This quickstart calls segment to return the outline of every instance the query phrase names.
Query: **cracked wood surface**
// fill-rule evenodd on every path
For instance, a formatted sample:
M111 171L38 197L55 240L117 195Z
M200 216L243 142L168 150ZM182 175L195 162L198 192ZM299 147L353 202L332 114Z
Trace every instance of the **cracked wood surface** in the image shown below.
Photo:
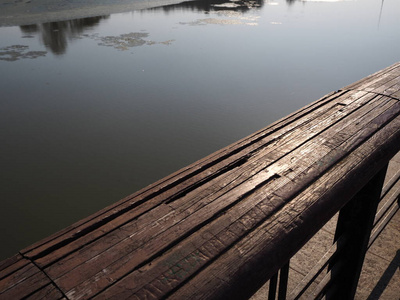
M0 299L18 298L75 299L158 299L162 298L188 299L248 298L351 198L386 162L400 150L400 62L326 96L261 130L197 162L23 250L19 254L0 264Z

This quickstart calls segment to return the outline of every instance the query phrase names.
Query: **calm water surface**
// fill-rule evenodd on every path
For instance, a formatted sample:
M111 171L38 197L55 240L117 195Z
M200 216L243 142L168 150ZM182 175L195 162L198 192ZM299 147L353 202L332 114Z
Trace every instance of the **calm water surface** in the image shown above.
M26 246L96 211L194 161L257 130L328 93L400 60L400 0L322 1L217 1L190 2L171 6L91 18L25 26L0 28L0 202L0 259L6 258Z

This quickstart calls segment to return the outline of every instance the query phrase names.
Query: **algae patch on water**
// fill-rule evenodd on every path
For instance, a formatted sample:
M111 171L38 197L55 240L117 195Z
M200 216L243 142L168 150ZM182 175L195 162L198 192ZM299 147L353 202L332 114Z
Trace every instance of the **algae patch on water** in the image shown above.
M98 41L98 45L103 46L112 47L118 50L123 51L133 47L137 47L147 45L162 44L166 45L170 45L174 40L170 40L159 42L148 40L149 34L144 32L132 32L130 33L122 34L118 36L106 36L102 37L97 35L98 34L87 36Z
M13 46L9 46L1 48L0 49L0 60L5 61L16 61L22 59L33 59L46 56L47 52L48 51L29 51L29 46L23 45L11 45Z

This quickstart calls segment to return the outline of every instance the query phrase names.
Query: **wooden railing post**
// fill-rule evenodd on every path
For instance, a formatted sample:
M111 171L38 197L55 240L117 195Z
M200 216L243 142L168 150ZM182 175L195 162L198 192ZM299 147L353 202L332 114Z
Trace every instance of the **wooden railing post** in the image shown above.
M268 300L275 300L276 298L276 294L278 282L278 273L279 275L279 283L278 296L278 300L285 300L286 298L288 281L289 273L289 262L288 262L272 277L270 278L269 285L269 289Z
M330 264L331 276L332 281L326 295L326 300L341 299L345 300L354 298L365 255L377 208L380 199L380 195L387 169L387 165L381 170L340 210L335 236L335 242L340 236L345 235L345 244L339 242L338 247L341 251L337 258Z

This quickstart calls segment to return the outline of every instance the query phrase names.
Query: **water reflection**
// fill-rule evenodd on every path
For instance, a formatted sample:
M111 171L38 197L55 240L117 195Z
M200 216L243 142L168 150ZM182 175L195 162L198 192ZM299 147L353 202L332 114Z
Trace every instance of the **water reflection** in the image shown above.
M91 17L87 18L64 21L53 22L47 23L30 25L26 25L20 26L20 30L25 34L25 37L30 37L34 34L38 34L40 33L42 41L46 48L56 55L60 55L65 54L68 44L68 42L74 39L79 38L84 31L91 29L99 24L102 20L110 18L107 16L99 16L97 17Z
M108 14L107 16L90 17L86 18L63 21L52 22L40 24L26 25L19 26L24 38L32 38L36 34L40 34L42 42L49 51L56 55L62 55L66 53L68 45L72 40L81 38L85 30L89 30L100 24L101 21L110 18ZM240 0L236 1L216 0L198 0L196 1L190 1L177 4L148 9L146 10L162 10L166 12L182 9L205 12L217 11L244 13L252 9L262 7L265 0ZM15 55L12 57L18 59L26 57L18 54L19 56ZM98 45L104 45L102 38L95 37L95 39L100 39L101 43ZM143 43L156 43L154 42L142 41ZM231 21L226 24L235 23ZM160 43L169 43L170 41Z
M183 2L178 4L169 5L157 8L149 9L150 10L159 10L161 9L166 12L173 11L179 9L208 12L213 11L227 10L239 12L246 12L253 8L258 7L262 7L264 3L264 0L248 0L250 1L242 0L237 1L215 0L200 0L196 1Z

